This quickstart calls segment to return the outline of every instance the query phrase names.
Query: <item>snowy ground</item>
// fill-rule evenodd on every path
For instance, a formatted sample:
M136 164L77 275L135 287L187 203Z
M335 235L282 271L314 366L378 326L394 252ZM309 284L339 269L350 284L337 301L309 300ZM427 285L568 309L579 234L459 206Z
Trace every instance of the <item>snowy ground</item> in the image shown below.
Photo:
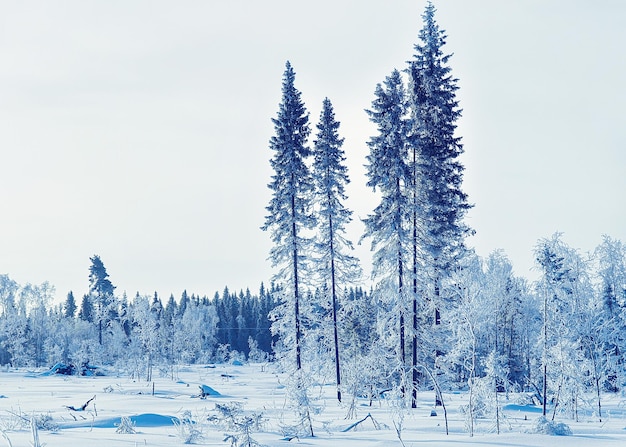
M207 416L215 415L215 403L241 402L245 413L264 413L261 431L252 433L253 439L266 446L328 446L357 447L401 445L394 427L394 418L387 402L375 402L371 408L365 400L358 403L357 419L346 420L347 408L338 404L334 398L334 386L317 386L311 395L322 396L316 403L323 408L313 421L316 437L284 440L281 426L293 416L293 411L285 409L285 378L274 373L272 366L255 364L241 366L225 365L180 367L174 377L159 377L152 383L132 380L126 376L109 371L109 375L96 377L74 377L40 374L44 371L6 370L0 371L0 446L31 446L34 438L27 421L32 418L47 419L48 426L57 426L56 430L38 430L39 443L48 447L83 446L97 447L124 446L175 446L184 444L172 419L184 419L190 415L196 422L191 428L203 431L203 438L199 445L229 446L230 442L224 442L225 433L235 432L207 421ZM436 446L451 445L524 447L529 446L626 446L626 400L619 396L606 396L603 404L606 414L601 424L591 412L581 415L579 423L563 419L573 430L573 436L552 436L528 433L540 413L537 407L508 404L502 435L493 434L494 421L479 421L474 438L467 435L463 416L458 410L468 397L463 393L446 395L451 435L445 435L442 411L438 407L436 416L431 416L432 393L422 393L419 408L409 412L403 419L402 440L406 446ZM123 416L131 418L135 425L135 434L116 433ZM357 420L365 417L369 412L380 425L377 430L369 419L354 430L342 432ZM203 383L221 394L202 399L197 396ZM83 411L72 411L66 407L80 407L95 396Z

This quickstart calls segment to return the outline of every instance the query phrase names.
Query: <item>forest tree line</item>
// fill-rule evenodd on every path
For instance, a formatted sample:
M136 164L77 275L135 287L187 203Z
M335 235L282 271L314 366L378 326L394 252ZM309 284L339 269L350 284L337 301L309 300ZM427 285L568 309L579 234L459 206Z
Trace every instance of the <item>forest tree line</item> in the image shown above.
M602 393L622 391L626 383L626 244L606 236L594 252L583 254L566 244L558 233L539 241L534 249L538 279L532 283L514 273L513 266L502 250L491 253L485 260L469 251L442 293L449 298L438 325L432 325L428 339L422 339L424 354L440 350L437 360L437 379L442 389L484 389L489 382L499 391L526 391L534 394L537 404L542 402L544 382L547 395L559 400L558 410L573 415L579 406L590 405L583 394L591 392L599 399ZM211 299L183 293L178 300L171 296L164 302L156 295L98 297L95 285L109 279L98 256L93 257L100 273L91 276L91 291L77 304L71 291L64 302L53 306L54 289L48 284L20 286L7 275L0 275L0 364L16 367L49 367L58 362L80 365L86 363L113 366L141 378L151 378L153 366L166 375L182 364L233 361L272 361L276 336L271 335L269 315L276 306L277 289L261 287L254 295L247 290L232 294L227 287ZM393 329L379 327L387 315L375 292L356 287L341 292L338 331L344 379L343 389L351 395L367 395L400 382L395 351L388 346L395 337ZM334 368L332 320L328 308L320 305L321 291L304 294L304 359L317 377L330 377ZM427 374L422 373L420 389L433 389ZM99 341L100 321L103 330Z
M114 365L142 377L151 377L153 364L161 366L252 358L259 360L269 359L272 351L272 336L267 316L274 306L273 289L266 290L262 283L257 294L252 294L249 290L231 293L227 287L211 299L205 296L189 295L184 290L178 300L172 295L164 302L156 293L152 296L136 294L132 299L116 293L102 260L96 255L91 258L88 293L78 303L71 290L63 303L53 304L54 288L47 283L21 286L7 275L0 275L0 365L39 367L51 366L59 362L79 366L90 362L97 365Z

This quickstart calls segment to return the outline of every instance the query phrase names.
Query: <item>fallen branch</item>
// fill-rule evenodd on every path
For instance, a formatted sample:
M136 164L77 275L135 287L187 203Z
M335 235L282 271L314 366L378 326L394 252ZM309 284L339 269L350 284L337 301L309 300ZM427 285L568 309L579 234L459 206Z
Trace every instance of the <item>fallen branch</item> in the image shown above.
M93 397L86 402L82 406L77 408L73 406L66 406L64 407L72 411L85 411L86 408L89 404L91 402L94 400L95 400L96 396L94 395Z
M341 431L343 432L347 432L355 428L359 425L364 422L369 418L372 422L376 430L380 430L381 429L380 425L373 417L369 412L367 416L360 420L352 424L346 428Z

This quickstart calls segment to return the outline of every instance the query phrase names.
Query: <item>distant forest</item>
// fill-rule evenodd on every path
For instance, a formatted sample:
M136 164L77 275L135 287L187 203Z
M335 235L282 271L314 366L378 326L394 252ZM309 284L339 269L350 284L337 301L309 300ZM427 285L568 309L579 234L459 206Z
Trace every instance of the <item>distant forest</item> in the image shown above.
M216 292L213 297L189 295L184 290L178 300L172 295L165 301L156 294L149 296L136 294L131 300L124 295L118 297L101 258L96 255L91 258L90 276L90 292L78 302L70 291L63 303L53 305L53 289L48 283L19 285L7 275L0 275L0 364L15 367L48 367L60 362L69 365L94 364L116 366L136 376L149 379L154 365L166 368L181 364L238 361L272 361L276 336L271 333L270 313L277 305L277 290L273 285L267 290L262 282L257 293L252 294L249 289L235 293L225 287L221 294ZM362 288L348 289L346 298L353 301L364 295Z

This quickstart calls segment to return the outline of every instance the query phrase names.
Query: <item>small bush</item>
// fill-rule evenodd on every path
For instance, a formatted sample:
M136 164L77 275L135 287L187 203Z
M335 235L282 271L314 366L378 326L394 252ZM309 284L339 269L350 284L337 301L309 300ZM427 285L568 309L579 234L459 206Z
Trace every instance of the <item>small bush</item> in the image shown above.
M204 439L203 425L198 423L192 419L191 412L185 410L181 418L176 418L172 420L177 432L178 438L185 444L196 444L200 442Z
M534 426L532 428L529 432L531 433L551 435L554 436L571 436L572 432L571 428L566 424L562 423L558 423L553 421L548 421L544 416L540 416L535 422Z
M118 424L116 429L116 433L121 434L136 434L135 424L130 418L126 416L122 416L121 419L120 423Z

